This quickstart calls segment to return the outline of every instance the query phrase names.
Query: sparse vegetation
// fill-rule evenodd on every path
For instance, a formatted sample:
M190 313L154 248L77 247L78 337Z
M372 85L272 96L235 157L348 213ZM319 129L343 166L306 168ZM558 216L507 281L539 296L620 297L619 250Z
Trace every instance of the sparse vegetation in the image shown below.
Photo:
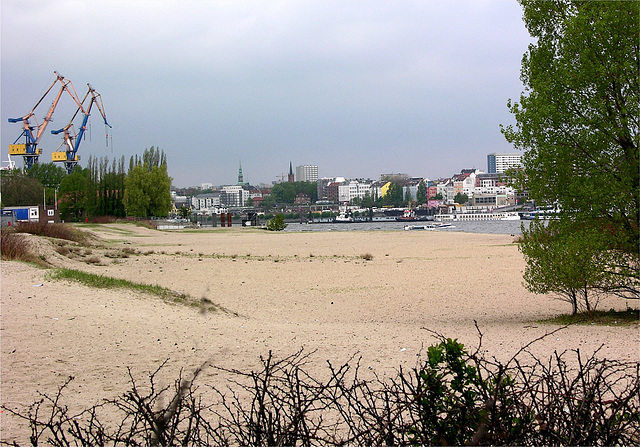
M25 238L20 234L10 229L3 228L0 233L0 239L1 255L2 259L20 261L32 263L43 267L47 267L48 263L30 249L30 246Z
M169 289L160 286L138 283L116 278L88 273L72 269L57 269L49 273L49 278L55 280L68 280L75 281L90 287L111 289L116 288L127 289L160 297L169 301L175 302L190 303L197 301L185 294L175 292Z
M85 233L76 229L72 226L64 224L32 222L23 222L18 225L11 227L11 231L22 233L27 233L47 237L67 240L80 243L86 242L87 237Z
M596 311L567 315L562 315L546 320L539 321L542 323L550 323L564 325L576 324L591 325L626 326L640 323L640 312L631 308L624 311L618 311L611 309L608 311Z
M44 396L30 406L21 408L2 406L6 414L25 420L30 425L32 446L54 439L59 446L86 445L162 445L166 446L253 445L257 446L278 445L328 446L353 445L635 445L640 435L639 363L598 360L595 353L588 358L575 350L575 361L557 353L548 360L538 359L527 351L531 343L520 350L506 363L484 357L480 346L471 354L457 341L440 337L440 342L428 348L427 358L408 371L401 368L392 380L365 380L360 378L361 362L352 360L338 367L328 364L328 372L323 379L311 375L305 370L311 355L300 351L286 358L264 357L258 370L249 372L203 364L187 379L181 373L172 386L158 386L157 375L167 361L149 376L149 384L139 386L129 370L130 390L115 398L74 415L63 402L65 390L73 378L69 378L53 396ZM203 368L215 368L219 373L209 377L228 377L221 384L207 383L216 398L205 403L195 384ZM117 417L111 425L100 419L106 406ZM6 445L19 445L10 441L2 441ZM574 370L568 367L569 362L577 365Z

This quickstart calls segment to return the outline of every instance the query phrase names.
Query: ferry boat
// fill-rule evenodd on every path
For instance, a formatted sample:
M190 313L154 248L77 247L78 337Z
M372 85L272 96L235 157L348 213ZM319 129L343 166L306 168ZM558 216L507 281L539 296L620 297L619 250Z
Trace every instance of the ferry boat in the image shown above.
M441 221L494 221L498 220L502 221L513 220L511 221L520 220L520 215L516 212L498 212L494 213L467 213L445 214L436 215L434 220Z

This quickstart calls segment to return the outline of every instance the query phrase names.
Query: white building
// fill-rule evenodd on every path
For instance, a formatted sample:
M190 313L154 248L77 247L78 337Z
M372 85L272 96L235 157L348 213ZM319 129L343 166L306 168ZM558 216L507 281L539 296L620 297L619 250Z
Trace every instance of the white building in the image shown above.
M221 199L224 205L231 207L240 207L244 206L245 202L249 197L249 191L245 190L241 185L232 185L228 186L222 186L222 195Z
M367 194L371 195L371 183L354 180L345 181L339 185L338 190L338 201L342 203L348 203L357 198L363 199Z
M488 173L503 173L507 170L511 168L517 168L522 167L522 153L492 153L487 156Z
M303 182L317 182L318 178L318 166L314 165L302 165L296 167L295 180Z
M221 198L219 193L209 193L207 194L200 194L195 196L191 198L191 205L194 210L210 210L219 209L221 206Z
M445 179L445 180L437 184L437 193L441 196L444 203L453 203L455 198L454 187L454 182L450 179Z

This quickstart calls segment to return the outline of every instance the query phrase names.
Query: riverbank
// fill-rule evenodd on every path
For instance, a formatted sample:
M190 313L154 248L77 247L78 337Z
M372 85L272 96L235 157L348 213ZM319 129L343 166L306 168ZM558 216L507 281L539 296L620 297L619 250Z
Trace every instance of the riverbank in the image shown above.
M2 262L1 402L5 405L29 404L38 398L38 392L53 394L68 376L74 376L65 402L81 408L121 394L129 385L128 369L141 381L167 359L162 375L166 385L178 376L180 370L190 371L205 362L246 371L258 366L260 355L287 356L302 348L312 353L310 371L323 371L328 360L337 365L359 355L365 368L383 376L392 374L399 367L413 367L421 350L436 341L428 329L458 340L475 349L478 341L477 324L483 334L482 349L504 361L529 342L559 327L535 321L570 311L567 304L548 297L531 295L522 285L523 260L510 234L488 234L406 231L310 232L268 232L245 227L194 231L161 232L126 224L84 226L98 238L95 246L73 256L60 254L48 241L38 245L49 262L57 266L149 284L155 284L218 304L228 311L200 312L198 308L175 304L127 290L92 289L78 284L48 279L47 271L16 262ZM639 343L638 327L572 326L536 343L530 350L541 356L576 348L587 354L602 346L599 356L624 360L637 359ZM3 441L24 433L24 427L1 414ZM205 369L198 380L204 383L223 379L216 370ZM626 302L616 299L599 303L601 309L625 309Z

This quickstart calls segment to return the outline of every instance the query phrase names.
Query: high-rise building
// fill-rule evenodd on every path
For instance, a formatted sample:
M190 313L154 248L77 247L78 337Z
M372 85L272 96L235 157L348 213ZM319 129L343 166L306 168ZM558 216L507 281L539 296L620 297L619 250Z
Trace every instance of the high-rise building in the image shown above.
M318 178L318 166L312 165L302 165L296 167L296 173L295 175L296 181L311 182L317 182Z
M522 153L492 153L487 155L487 159L488 173L503 173L507 170L511 168L517 168L522 167Z

